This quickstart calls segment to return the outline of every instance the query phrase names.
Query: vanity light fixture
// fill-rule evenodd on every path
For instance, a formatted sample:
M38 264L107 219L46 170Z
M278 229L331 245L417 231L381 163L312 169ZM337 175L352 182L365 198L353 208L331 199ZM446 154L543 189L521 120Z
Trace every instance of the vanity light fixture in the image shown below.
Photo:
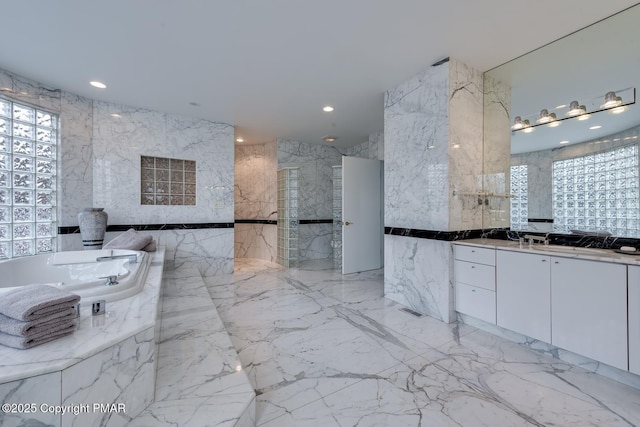
M244 139L240 137L238 137L237 139L236 137L236 142L240 143L244 142Z
M322 137L322 140L329 143L335 142L338 138L337 136L331 136L327 135L327 136Z
M560 125L561 123L561 122L557 120L557 117L555 113L550 113L550 117L553 119L548 123L547 127L556 127Z
M99 81L90 81L90 85L97 88L101 89L105 89L107 87L106 84L103 83Z
M601 108L606 109L608 109L620 106L622 103L622 99L620 96L616 96L616 93L613 91L611 91L606 93L605 97L605 101Z
M532 133L535 129L535 128L531 126L529 120L524 120L523 123L523 132L528 133Z
M514 125L510 128L515 131L515 130L519 130L524 128L524 123L521 118L520 116L516 116L514 120Z
M324 107L323 106L323 111L326 112L330 112L334 111L334 108L332 106L328 105Z
M586 113L586 108L584 105L580 105L579 102L574 100L570 103L569 110L566 114L568 116L572 117L576 116L583 115Z
M553 119L549 113L547 109L542 109L540 113L540 117L537 119L536 123L541 124L545 124L551 122ZM554 116L555 118L555 113Z

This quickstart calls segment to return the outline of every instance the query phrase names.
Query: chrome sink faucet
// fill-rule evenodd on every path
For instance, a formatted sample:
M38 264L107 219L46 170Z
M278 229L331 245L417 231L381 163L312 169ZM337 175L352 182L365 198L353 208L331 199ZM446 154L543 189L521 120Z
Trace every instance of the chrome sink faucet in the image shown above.
M528 234L523 237L528 240L529 245L530 249L533 245L535 240L536 241L543 243L544 245L548 245L549 243L548 235L542 236L532 235L528 235Z

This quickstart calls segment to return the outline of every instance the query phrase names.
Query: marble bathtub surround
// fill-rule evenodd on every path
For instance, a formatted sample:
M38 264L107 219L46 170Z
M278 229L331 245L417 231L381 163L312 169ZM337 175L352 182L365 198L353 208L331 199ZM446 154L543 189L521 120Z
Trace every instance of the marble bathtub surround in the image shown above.
M126 413L93 413L57 415L40 412L36 414L10 414L5 418L9 425L22 425L29 417L56 426L71 426L102 425L123 426L153 401L157 358L156 347L160 326L159 318L161 285L163 272L164 249L160 248L153 256L144 287L136 296L107 304L107 314L100 316L91 316L91 306L81 307L80 323L73 335L28 350L28 361L24 351L0 347L0 397L3 403L22 403L29 402L52 405L67 405L94 402L126 403Z
M141 156L141 205L196 205L196 161L192 160L174 159L159 157Z
M427 316L417 317L400 310L401 306L383 296L382 271L343 276L333 270L330 261L307 261L294 270L256 260L238 260L234 276L206 278L206 284L256 393L256 426L430 425L634 425L640 423L640 391L464 324L446 324Z

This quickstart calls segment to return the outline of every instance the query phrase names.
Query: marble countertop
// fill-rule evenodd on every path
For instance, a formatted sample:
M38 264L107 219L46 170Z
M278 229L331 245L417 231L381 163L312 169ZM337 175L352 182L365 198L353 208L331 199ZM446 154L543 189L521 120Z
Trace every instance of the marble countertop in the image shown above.
M501 250L506 250L543 255L555 256L567 258L573 258L623 264L632 265L640 265L640 251L638 255L632 254L621 254L609 249L586 248L569 246L551 245L545 246L536 242L530 250L528 242L525 242L521 248L519 242L506 240L483 238L479 238L453 242L458 245L483 247Z
M155 325L158 314L158 304L160 300L165 248L159 248L155 253L149 253L152 257L145 284L141 292L135 296L123 300L107 303L105 315L91 316L91 306L81 304L81 313L79 327L72 335L29 349L23 350L0 346L0 384L20 379L62 370Z

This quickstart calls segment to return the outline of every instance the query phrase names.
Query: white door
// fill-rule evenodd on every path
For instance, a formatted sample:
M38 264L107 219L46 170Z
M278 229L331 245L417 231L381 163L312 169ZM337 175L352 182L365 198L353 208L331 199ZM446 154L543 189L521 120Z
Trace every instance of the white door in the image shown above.
M382 268L382 246L384 230L382 220L382 161L342 156L342 219L343 223L342 232L342 273L345 274Z

